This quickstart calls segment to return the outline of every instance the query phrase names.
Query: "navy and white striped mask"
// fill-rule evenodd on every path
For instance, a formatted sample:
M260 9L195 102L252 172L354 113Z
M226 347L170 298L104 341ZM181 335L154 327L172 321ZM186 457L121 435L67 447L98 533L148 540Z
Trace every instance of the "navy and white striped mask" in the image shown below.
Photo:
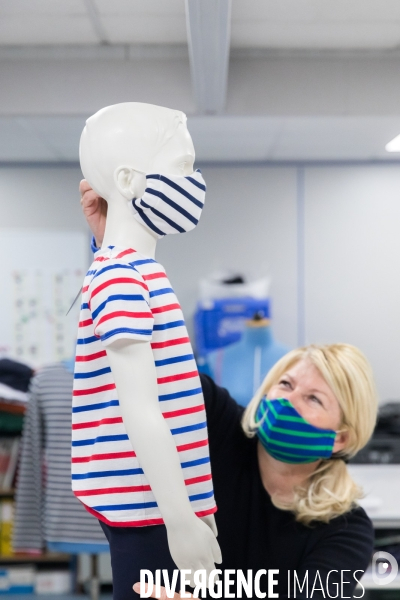
M146 175L147 186L143 196L139 199L133 198L132 203L135 212L135 218L143 225L160 238L168 234L184 233L193 229L199 221L204 204L205 198L206 186L200 170L196 170L191 176L175 176L156 174L150 174Z

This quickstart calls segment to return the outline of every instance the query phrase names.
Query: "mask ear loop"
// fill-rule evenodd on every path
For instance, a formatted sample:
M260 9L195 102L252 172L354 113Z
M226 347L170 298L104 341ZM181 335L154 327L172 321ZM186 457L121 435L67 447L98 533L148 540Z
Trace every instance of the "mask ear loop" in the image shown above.
M330 458L327 460L343 460L345 464L348 464L349 462L349 458L345 455L339 455L340 451L338 453L334 454L332 454ZM343 428L345 429L340 429L334 432L337 433L335 434L347 432L348 430L348 428Z
M346 464L348 464L350 459L346 456L339 456L338 454L334 454L327 460L341 460Z
M255 422L256 427L254 429L254 433L257 433L257 430L260 429L261 426L264 422L267 416L267 413L265 413L260 420L256 421ZM256 414L253 416L256 418L258 410L259 410L261 404L264 400L268 401L267 396L267 394L265 394L260 400L260 401L257 407ZM267 406L267 410L268 412L268 408Z

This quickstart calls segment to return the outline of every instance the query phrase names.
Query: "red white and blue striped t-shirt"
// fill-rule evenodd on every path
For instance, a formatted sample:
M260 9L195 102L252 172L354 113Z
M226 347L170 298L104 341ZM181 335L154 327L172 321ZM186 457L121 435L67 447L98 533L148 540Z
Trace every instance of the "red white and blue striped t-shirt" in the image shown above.
M143 256L132 249L110 247L97 253L84 281L75 366L72 417L72 489L88 510L104 522L116 526L141 526L164 523L160 511L124 426L115 384L105 347L117 339L143 340L151 343L156 369L160 409L169 426L178 451L188 496L194 511L200 517L216 511L211 474L205 409L200 380L180 305L162 266L154 260Z

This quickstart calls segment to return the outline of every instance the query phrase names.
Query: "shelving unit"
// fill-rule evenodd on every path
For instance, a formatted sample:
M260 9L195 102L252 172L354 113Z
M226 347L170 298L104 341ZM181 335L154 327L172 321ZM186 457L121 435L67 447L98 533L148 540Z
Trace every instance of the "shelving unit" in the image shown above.
M9 536L12 535L12 520L13 510L10 506L10 514L9 518L6 517L7 528L4 539L0 548L0 568L2 572L3 579L8 580L9 575L6 574L9 568L15 574L15 569L19 569L25 567L37 573L54 570L59 571L68 571L71 575L73 584L71 589L76 591L76 584L77 562L76 557L69 554L53 552L35 553L26 553L8 554L9 544ZM35 599L41 597L49 599L51 595L42 596L32 593L24 592L18 593L14 592L6 593L1 594L0 598L25 599L30 597ZM4 489L0 488L0 505L6 503L9 505L14 503L16 492L15 488ZM6 438L13 436L20 438L21 432L13 432L3 431L0 426L0 435ZM62 597L59 595L54 595L54 599ZM3 518L4 514L2 507L1 512ZM14 469L17 467L14 462ZM20 409L18 414L22 414ZM3 526L3 521L0 525ZM16 412L12 410L9 412Z
M39 555L29 554L19 554L7 556L0 556L0 564L17 563L29 563L33 564L40 563L70 563L72 559L72 556L68 554L54 553L44 553Z
M15 493L15 489L5 490L0 489L0 500L2 496L3 497L14 497Z

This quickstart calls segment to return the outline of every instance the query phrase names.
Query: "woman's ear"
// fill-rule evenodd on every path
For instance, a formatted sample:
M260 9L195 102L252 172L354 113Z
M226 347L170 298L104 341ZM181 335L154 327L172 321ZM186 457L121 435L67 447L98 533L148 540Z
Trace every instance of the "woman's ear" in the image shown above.
M333 448L333 453L335 453L345 449L348 443L349 438L349 434L348 430L343 430L338 432L336 436L335 441Z
M123 165L117 168L114 173L114 182L119 192L127 199L141 198L145 192L146 184L146 177L145 173L136 170L129 166Z

